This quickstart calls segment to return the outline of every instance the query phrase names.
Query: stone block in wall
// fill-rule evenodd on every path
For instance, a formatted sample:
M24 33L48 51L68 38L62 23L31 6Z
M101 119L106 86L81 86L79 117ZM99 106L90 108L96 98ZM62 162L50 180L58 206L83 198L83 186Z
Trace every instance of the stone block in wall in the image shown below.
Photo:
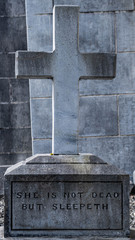
M0 128L5 128L9 127L14 128L30 127L30 112L29 103L21 103L19 104L0 104Z
M0 53L0 78L9 77L15 77L15 54L11 53Z
M7 79L0 79L0 102L9 102L9 80Z
M121 12L116 14L116 18L117 34L117 50L118 52L129 51L135 51L135 12Z
M79 123L79 135L82 136L106 136L117 135L118 133L118 120L117 105L117 101L116 96L97 96L95 97L84 97L80 98Z
M120 134L123 135L130 135L135 134L135 95L123 95L119 96L119 118Z
M22 102L29 101L29 80L27 79L14 79L10 80L10 98L11 102Z
M0 166L3 165L12 165L24 160L32 155L30 151L29 153L19 153L9 154L11 153L7 154L0 154Z
M29 128L15 129L11 129L12 128L8 129L0 129L0 140L1 138L0 145L0 153L22 153L31 152L31 129Z
M87 13L83 14L84 13L80 14L79 34L79 50L86 53L89 52L115 52L115 22L114 13Z
M3 128L10 127L10 105L8 104L0 104L0 128Z
M50 139L39 139L41 140L37 139L39 140L33 140L33 154L38 154L47 153L51 153L52 151L52 140Z
M52 134L52 100L50 99L32 99L31 102L31 114L32 132L32 137L35 138L51 138Z
M0 51L3 52L13 52L17 50L25 50L27 49L26 36L26 22L25 17L1 17L0 20L0 33L2 37L0 39Z
M79 85L80 96L81 95L91 95L110 94L129 93L135 93L135 53L119 53L117 56L116 75L116 77L112 79L100 79L80 80Z
M30 108L29 103L21 103L17 104L11 104L10 107L10 117L11 127L13 128L17 128L30 127Z
M118 168L123 170L127 173L132 177L132 175L134 170L134 166L135 160L134 161L135 151L135 136L128 136L124 137L120 136L122 137L111 137L87 138L83 138L79 139L79 152L82 153L91 153L99 157L105 161L109 163L113 164L118 167Z
M25 0L0 0L0 16L12 16L25 15Z
M47 13L51 13L53 8L53 0L43 0L39 2L39 0L26 0L26 7L27 15L31 16L32 15L38 15Z
M34 14L36 15L29 15L27 19L28 35L27 34L28 50L31 51L52 51L53 47L52 36L52 30L53 32L52 25L52 15L38 15Z
M38 98L51 97L52 95L52 80L50 79L30 79L30 94L31 98Z
M79 5L80 7L80 11L83 12L100 11L110 11L127 10L133 10L134 8L134 4L133 0L54 0L54 5Z

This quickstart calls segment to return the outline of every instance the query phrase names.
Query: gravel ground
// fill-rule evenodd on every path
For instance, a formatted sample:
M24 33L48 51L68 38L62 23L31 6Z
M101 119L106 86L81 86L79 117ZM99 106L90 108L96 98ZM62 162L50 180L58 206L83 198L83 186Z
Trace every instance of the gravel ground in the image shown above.
M135 228L135 194L134 196L130 196L130 228ZM4 198L1 198L0 201L0 226L3 226L4 222Z
M134 196L130 196L130 228L135 228L135 194Z
M3 226L4 222L4 198L1 198L0 201L0 226Z

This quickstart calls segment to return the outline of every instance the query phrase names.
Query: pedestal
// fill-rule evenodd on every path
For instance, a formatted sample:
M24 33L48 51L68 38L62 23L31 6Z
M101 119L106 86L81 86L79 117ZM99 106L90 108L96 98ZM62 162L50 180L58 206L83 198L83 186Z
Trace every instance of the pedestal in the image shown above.
M51 155L47 154L34 156L21 163L15 165L7 170L5 176L5 237L57 237L55 238L64 237L91 237L95 236L102 237L129 237L129 176L123 173L113 166L106 163L97 157L90 155Z

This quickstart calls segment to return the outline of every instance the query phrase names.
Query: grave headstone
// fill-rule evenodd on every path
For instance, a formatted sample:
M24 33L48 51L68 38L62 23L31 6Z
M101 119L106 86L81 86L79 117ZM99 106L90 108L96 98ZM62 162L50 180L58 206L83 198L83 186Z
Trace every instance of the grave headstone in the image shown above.
M44 236L48 237L91 236L118 237L125 237L129 235L129 213L128 198L129 176L116 169L114 166L109 165L100 159L90 154L79 154L77 149L78 129L78 104L79 100L78 93L78 82L80 78L103 77L109 78L115 76L115 55L111 54L83 54L78 51L78 20L79 14L78 7L74 6L58 6L54 8L54 50L52 53L38 52L18 52L16 55L16 74L18 78L43 78L48 77L53 79L53 155L50 154L34 156L6 170L5 179L5 237L27 237Z

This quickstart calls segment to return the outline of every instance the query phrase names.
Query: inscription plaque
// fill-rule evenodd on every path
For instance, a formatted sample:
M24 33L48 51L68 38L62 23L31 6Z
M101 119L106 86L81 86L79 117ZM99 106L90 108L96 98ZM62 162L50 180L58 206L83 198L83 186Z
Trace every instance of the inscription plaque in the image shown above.
M69 181L61 182L43 182L45 181L38 182L12 182L12 196L11 217L12 215L11 228L13 230L74 230L119 230L123 228L123 223L122 219L123 211L122 203L123 199L122 192L122 182L67 182ZM115 216L116 217L111 213L115 212Z

